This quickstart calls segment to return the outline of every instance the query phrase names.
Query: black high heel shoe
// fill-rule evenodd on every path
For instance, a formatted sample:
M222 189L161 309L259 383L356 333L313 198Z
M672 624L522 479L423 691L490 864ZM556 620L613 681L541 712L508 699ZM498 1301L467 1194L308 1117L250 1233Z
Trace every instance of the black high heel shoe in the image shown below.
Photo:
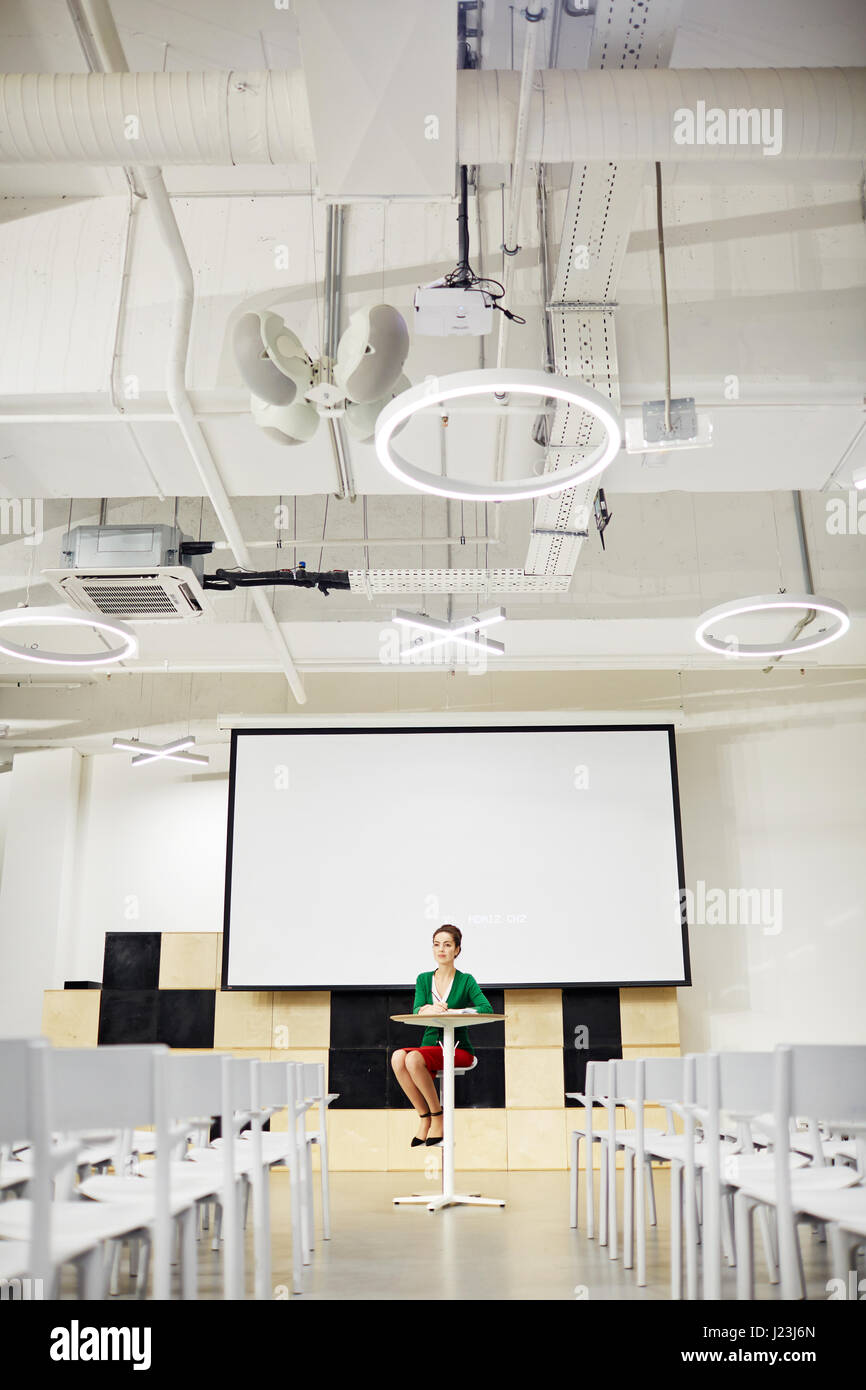
M425 1142L426 1146L434 1146L442 1144L443 1140L443 1136L432 1138L427 1138ZM428 1112L433 1117L442 1115L444 1111L440 1110L439 1112Z
M424 1145L428 1142L424 1139L420 1139L416 1137L413 1137L410 1147L414 1147ZM418 1112L420 1118L430 1117L430 1112Z

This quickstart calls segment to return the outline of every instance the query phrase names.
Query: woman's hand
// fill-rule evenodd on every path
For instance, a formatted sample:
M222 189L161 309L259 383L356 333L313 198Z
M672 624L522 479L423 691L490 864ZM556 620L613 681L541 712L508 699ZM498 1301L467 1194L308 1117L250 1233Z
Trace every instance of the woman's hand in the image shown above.
M435 1001L430 1007L430 1012L436 1014L441 1014L448 1013L447 1005Z

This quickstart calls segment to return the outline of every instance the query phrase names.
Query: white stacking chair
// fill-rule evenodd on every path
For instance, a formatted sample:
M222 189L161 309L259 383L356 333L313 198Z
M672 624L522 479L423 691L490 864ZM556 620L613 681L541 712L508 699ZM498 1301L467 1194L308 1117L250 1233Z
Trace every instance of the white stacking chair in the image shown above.
M253 1096L259 1132L257 1144L260 1155L258 1197L254 1190L254 1218L256 1222L256 1236L262 1252L261 1262L257 1257L257 1298L270 1297L270 1200L268 1176L271 1167L287 1167L289 1171L293 1283L294 1293L303 1293L302 1267L306 1260L302 1203L306 1201L306 1194L302 1187L302 1159L299 1141L298 1122L310 1107L298 1099L299 1075L302 1063L273 1061L253 1063ZM263 1121L283 1110L287 1113L287 1130L262 1132ZM259 1269L267 1269L267 1287L264 1274L259 1276Z
M215 1054L169 1056L166 1072L166 1106L171 1119L178 1122L173 1132L173 1152L169 1155L172 1177L172 1213L178 1224L182 1256L182 1298L196 1298L197 1268L197 1214L203 1203L214 1202L219 1209L219 1226L226 1234L223 1273L224 1298L236 1299L242 1296L242 1255L238 1254L242 1239L238 1230L238 1186L247 1177L239 1167L233 1127L227 1119L247 1097L233 1094L249 1075L250 1063ZM94 1201L152 1200L156 1164L143 1163L135 1175L98 1176L83 1180L79 1191ZM206 1138L212 1115L219 1115L227 1141L220 1151L199 1148L187 1151L187 1140ZM158 1152L150 1134L150 1143L136 1139L136 1151ZM145 1291L147 1264L138 1275L139 1292Z
M683 1136L676 1134L671 1104L685 1099L685 1071L683 1058L640 1058L631 1063L616 1062L614 1066L618 1090L626 1090L629 1077L635 1086L633 1096L622 1094L616 1101L634 1114L636 1126L617 1131L617 1146L622 1147L624 1155L624 1264L627 1269L634 1266L635 1242L637 1249L637 1283L642 1287L646 1285L646 1198L649 1199L651 1224L656 1225L656 1211L652 1167L653 1161L671 1162L671 1204L672 1258L679 1251L680 1177L684 1160ZM646 1128L644 1107L647 1101L663 1104L666 1112L666 1129ZM676 1261L672 1265L672 1280L680 1277Z
M600 1245L607 1243L607 1128L597 1131L593 1128L593 1106L597 1103L604 1106L607 1094L602 1089L602 1078L608 1075L608 1062L587 1061L584 1093L566 1093L566 1098L577 1100L584 1106L584 1125L576 1126L570 1131L569 1143L570 1161L570 1227L578 1228L580 1144L584 1140L586 1145L585 1163L586 1167L586 1225L588 1238L593 1239L595 1234L594 1167L594 1143L600 1145L600 1184L599 1215Z
M645 1151L646 1140L652 1135L661 1135L664 1131L657 1130L647 1131L644 1126L643 1105L641 1101L637 1128L616 1128L616 1112L618 1107L635 1110L637 1106L635 1095L638 1086L636 1062L632 1060L611 1059L608 1063L608 1094L605 1103L608 1113L607 1154L607 1239L609 1259L618 1259L618 1226L616 1180L616 1155L621 1148L624 1152L624 1195L627 1202L632 1200L633 1190L628 1183L628 1172L630 1157L638 1138L638 1128L643 1155L638 1174L638 1199L643 1206L645 1191L651 1202L653 1223L655 1221L655 1201L650 1162ZM645 1188L644 1175L649 1168L649 1185ZM630 1252L627 1247L623 1253L630 1259ZM627 1221L627 1233L632 1228Z
M169 1051L163 1047L124 1047L93 1049L53 1049L42 1040L16 1040L0 1043L0 1138L30 1139L33 1169L27 1197L0 1204L0 1239L27 1243L31 1277L42 1279L46 1297L56 1297L61 1266L73 1262L79 1269L79 1291L87 1299L104 1298L107 1286L106 1247L115 1241L132 1237L154 1241L154 1296L167 1299L170 1294L172 1197L168 1164L159 1164L152 1203L126 1202L107 1206L80 1199L75 1189L76 1161L81 1149L80 1132L98 1127L125 1129L141 1123L154 1125L164 1150L168 1150L170 1133L165 1105L165 1066ZM68 1137L51 1139L56 1132Z
M866 1119L866 1046L798 1045L777 1047L773 1061L773 1113L776 1137L772 1166L726 1174L737 1190L734 1198L737 1242L737 1289L739 1299L754 1298L752 1215L757 1207L776 1211L782 1298L788 1300L806 1297L797 1226L799 1220L831 1222L837 1262L841 1251L844 1214L846 1207L854 1218L851 1238L857 1234L857 1217L866 1218L858 1169L826 1163L820 1144L807 1167L792 1162L791 1145L783 1142L799 1115L808 1118L811 1133L817 1133L820 1120L842 1128L861 1126Z
M320 1153L320 1179L323 1239L330 1239L329 1167L327 1133L327 1109L340 1093L327 1093L324 1063L302 1063L298 1084L299 1099L304 1103L305 1111L315 1105L317 1109L317 1126L313 1129L306 1129L306 1114L298 1116L299 1137L302 1142L303 1168L302 1178L305 1196L306 1247L311 1252L314 1247L314 1221L312 1147L318 1145Z

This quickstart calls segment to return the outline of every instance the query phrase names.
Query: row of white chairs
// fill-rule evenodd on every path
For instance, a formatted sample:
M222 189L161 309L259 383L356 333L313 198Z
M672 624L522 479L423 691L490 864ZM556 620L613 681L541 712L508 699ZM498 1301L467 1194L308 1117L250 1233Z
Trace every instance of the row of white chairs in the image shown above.
M172 1298L172 1268L178 1256L181 1298L196 1298L199 1244L214 1212L213 1250L222 1250L222 1289L226 1299L244 1298L244 1229L252 1196L255 1298L273 1298L268 1174L274 1166L289 1169L293 1292L303 1293L303 1266L311 1263L315 1242L312 1149L319 1147L323 1239L331 1238L326 1110L335 1096L326 1093L324 1064L237 1059L223 1054L179 1055L162 1046L113 1046L85 1049L54 1048L43 1039L0 1040L0 1200L0 1266L0 1281L35 1280L43 1298L59 1297L61 1270L70 1263L77 1268L79 1296L93 1300L117 1291L120 1253L127 1246L137 1294L145 1296L151 1273L153 1298ZM264 1130L266 1121L285 1111L287 1130ZM212 1118L220 1118L221 1138L207 1142ZM308 1126L307 1115L315 1106L316 1118Z
M746 1301L755 1297L754 1224L757 1218L770 1284L779 1284L782 1299L803 1299L807 1293L797 1226L808 1222L821 1240L829 1239L833 1277L848 1280L858 1248L866 1244L866 1046L780 1045L771 1052L714 1052L678 1058L613 1059L587 1063L585 1091L568 1095L584 1105L583 1124L571 1131L570 1224L578 1227L580 1147L584 1145L586 1234L607 1246L610 1259L618 1259L617 1154L623 1154L623 1261L642 1287L647 1285L647 1205L652 1226L656 1224L653 1163L670 1165L670 1266L672 1299L721 1299L723 1260L736 1269L736 1296ZM645 1126L645 1103L665 1108L665 1130ZM595 1145L600 1149L600 1186L598 1222L595 1215L593 1156ZM617 1126L617 1109L633 1113L631 1127ZM597 1128L594 1111L600 1107L604 1120Z

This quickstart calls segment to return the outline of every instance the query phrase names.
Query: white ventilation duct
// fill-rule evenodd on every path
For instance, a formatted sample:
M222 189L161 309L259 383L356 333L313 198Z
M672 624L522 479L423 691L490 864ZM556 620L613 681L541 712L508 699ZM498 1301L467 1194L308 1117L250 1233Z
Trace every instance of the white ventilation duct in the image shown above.
M99 165L222 165L315 163L315 149L302 70L183 73L8 74L0 76L0 163L66 162ZM726 69L549 70L536 73L525 158L545 162L759 158L769 140L678 143L682 112L692 112L702 133L713 109L729 114L734 136L750 111L765 113L781 158L861 158L866 144L866 68ZM458 73L458 159L461 164L508 163L513 156L520 83L520 72L467 70Z

